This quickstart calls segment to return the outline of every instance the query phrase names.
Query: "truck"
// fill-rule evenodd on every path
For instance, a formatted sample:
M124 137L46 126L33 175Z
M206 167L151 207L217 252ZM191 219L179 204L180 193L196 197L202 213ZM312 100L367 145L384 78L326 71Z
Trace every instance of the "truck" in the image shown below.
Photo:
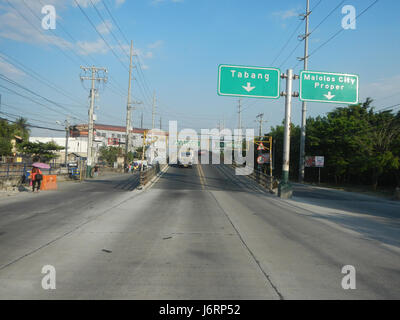
M180 150L178 156L178 160L177 162L179 167L187 167L192 168L194 160L194 151L191 149L187 149L185 150Z

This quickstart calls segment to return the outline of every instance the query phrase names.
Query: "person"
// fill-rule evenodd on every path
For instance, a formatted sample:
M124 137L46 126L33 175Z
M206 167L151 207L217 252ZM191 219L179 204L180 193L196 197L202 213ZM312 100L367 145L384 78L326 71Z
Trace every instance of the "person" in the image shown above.
M97 164L96 164L94 168L94 177L97 177L99 173L99 168Z
M35 191L35 185L38 193L39 191L41 186L41 182L43 177L41 170L39 168L33 167L31 172L32 190L34 193Z

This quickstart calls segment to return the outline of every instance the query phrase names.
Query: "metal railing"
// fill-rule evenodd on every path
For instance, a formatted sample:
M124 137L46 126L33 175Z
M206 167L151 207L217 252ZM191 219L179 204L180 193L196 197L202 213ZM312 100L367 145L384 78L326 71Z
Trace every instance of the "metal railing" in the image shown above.
M253 180L261 186L265 187L265 188L269 189L270 192L273 192L273 189L276 189L278 184L278 180L274 177L264 173L265 172L259 171L261 170L254 169L252 173L246 176ZM234 162L231 167L238 168L245 168L241 165L239 165Z
M17 177L26 176L28 171L32 170L32 164L30 163L0 163L0 178L12 178ZM62 173L63 169L59 163L55 163L50 165L50 169L41 169L44 175L58 174Z

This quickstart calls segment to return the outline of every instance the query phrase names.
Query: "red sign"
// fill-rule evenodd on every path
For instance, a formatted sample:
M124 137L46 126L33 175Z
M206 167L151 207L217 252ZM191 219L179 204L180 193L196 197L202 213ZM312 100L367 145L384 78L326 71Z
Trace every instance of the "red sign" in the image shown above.
M265 148L262 142L261 142L257 149L258 150L264 150Z
M120 143L118 138L108 138L108 145L119 145Z

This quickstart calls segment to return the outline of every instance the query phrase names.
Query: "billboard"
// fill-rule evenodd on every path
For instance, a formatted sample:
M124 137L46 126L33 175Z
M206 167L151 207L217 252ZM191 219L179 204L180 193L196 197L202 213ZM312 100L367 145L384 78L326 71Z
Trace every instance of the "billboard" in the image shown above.
M324 156L306 156L305 159L305 167L320 167L318 168L324 167Z

